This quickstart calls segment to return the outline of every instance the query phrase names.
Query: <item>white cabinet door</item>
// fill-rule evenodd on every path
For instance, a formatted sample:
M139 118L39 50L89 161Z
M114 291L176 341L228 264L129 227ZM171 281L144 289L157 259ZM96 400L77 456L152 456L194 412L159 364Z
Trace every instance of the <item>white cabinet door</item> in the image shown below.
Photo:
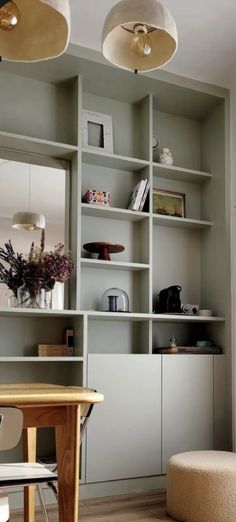
M90 354L88 358L88 386L97 389L105 395L104 403L95 407L91 420L88 426L87 433L86 480L87 483L161 474L161 357L148 355L96 355Z
M169 458L174 454L194 450L200 450L213 449L213 356L209 355L167 355L162 357L162 376L163 380L162 397L163 404L162 411L162 473L166 473L166 465Z

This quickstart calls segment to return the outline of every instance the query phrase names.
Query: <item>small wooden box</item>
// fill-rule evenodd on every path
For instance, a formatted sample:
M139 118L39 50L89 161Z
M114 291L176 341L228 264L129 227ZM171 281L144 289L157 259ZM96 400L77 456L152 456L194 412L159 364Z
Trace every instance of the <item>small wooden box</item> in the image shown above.
M37 347L37 355L41 357L60 357L73 356L74 354L73 352L73 348L66 345L54 345L38 344Z

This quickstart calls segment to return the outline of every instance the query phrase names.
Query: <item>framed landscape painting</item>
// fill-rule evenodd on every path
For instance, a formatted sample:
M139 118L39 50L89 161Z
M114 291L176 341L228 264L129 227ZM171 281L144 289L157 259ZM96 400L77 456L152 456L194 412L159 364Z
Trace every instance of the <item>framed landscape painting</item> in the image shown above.
M156 188L153 188L153 213L163 215L184 218L186 217L185 200L185 194Z

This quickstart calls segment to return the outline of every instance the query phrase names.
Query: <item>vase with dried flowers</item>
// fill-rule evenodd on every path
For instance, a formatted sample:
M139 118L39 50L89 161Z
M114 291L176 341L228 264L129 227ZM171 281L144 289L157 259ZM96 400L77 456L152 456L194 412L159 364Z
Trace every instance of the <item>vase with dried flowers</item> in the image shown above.
M4 246L6 248L0 248L0 283L5 283L12 292L13 296L17 301L17 306L27 308L45 308L50 307L50 299L48 298L56 282L63 283L70 278L74 266L71 253L66 251L63 244L58 244L53 251L45 251L45 233L43 229L42 233L40 247L34 245L34 241L31 245L29 254L26 258L22 253L15 253L10 239Z

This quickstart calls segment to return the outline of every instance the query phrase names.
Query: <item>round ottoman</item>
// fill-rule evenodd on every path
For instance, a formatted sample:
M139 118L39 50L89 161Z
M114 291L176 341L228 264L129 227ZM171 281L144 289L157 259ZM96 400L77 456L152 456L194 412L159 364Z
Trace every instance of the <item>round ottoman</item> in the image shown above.
M167 473L167 510L169 515L176 520L183 522L236 522L236 454L230 452L212 451L196 451L175 455L169 459Z

